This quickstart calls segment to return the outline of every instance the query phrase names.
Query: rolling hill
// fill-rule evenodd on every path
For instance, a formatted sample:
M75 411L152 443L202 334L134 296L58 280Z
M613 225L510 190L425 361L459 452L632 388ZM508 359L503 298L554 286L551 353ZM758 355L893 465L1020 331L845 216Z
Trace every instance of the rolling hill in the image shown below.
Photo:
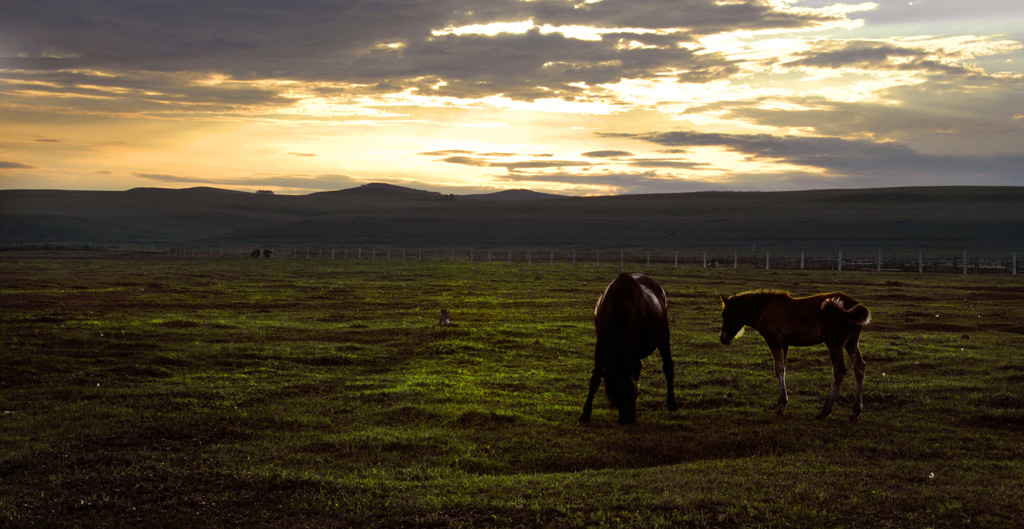
M0 244L86 243L313 244L571 245L580 247L750 245L753 240L782 245L830 245L834 241L871 246L937 246L1018 248L1024 240L1024 187L934 187L782 192L713 192L585 197L567 197L523 191L508 191L487 195L455 196L384 184L371 184L350 189L304 195L278 195L207 188L175 189L143 188L121 191L0 190Z

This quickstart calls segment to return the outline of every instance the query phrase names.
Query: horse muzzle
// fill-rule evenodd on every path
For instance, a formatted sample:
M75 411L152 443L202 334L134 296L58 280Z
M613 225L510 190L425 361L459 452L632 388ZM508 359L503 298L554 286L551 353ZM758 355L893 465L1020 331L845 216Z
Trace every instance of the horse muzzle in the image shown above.
M721 343L725 345L729 345L731 342L733 338L723 333L723 334L720 335L720 339Z

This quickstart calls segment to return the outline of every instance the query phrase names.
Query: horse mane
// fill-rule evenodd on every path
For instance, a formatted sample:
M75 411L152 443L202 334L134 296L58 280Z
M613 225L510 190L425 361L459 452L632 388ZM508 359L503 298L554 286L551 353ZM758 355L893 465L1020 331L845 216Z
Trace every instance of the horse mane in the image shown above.
M728 297L729 306L739 314L742 321L748 324L752 324L760 318L765 306L770 300L780 298L791 299L790 292L779 290L760 289L762 290L748 291Z
M737 294L732 297L746 297L753 298L776 297L791 297L788 291L769 289L761 289L753 291L748 291Z

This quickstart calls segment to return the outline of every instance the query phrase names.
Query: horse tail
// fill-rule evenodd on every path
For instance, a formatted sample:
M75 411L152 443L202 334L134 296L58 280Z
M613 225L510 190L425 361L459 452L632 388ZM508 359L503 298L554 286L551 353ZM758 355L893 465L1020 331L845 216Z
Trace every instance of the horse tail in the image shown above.
M843 299L837 296L825 299L822 303L821 307L823 312L835 315L841 318L848 323L854 325L862 327L870 323L870 312L867 307L857 302L852 306L846 309Z

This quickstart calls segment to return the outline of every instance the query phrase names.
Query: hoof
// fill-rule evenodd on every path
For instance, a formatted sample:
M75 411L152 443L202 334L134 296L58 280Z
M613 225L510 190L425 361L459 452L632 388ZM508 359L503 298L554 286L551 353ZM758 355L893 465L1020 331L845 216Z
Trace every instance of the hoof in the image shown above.
M667 409L670 411L674 411L678 410L678 406L676 402L672 401L667 403Z

